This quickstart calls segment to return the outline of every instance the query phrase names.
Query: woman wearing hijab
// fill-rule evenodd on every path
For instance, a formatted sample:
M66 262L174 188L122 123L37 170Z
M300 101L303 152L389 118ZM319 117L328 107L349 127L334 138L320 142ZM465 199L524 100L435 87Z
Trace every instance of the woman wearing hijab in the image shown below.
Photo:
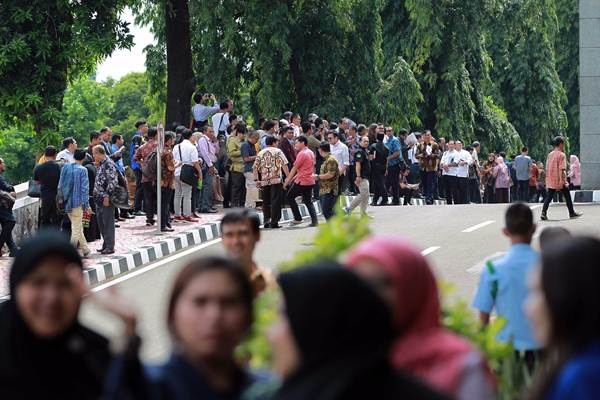
M274 369L284 380L282 386L275 396L275 400L354 400L375 399L379 400L394 399L440 399L445 398L410 378L396 373L389 363L388 354L393 338L393 333L389 311L379 297L359 277L335 263L324 263L309 266L281 275L279 281L284 301L278 320L270 329L269 338L274 351Z
M92 210L92 214L87 227L84 227L84 233L87 242L92 242L101 238L100 232L97 219L96 212L96 206L93 200L93 192L97 171L97 170L90 155L88 154L85 161L83 165L87 170L88 174L89 190L90 202L90 206Z
M442 327L440 319L440 303L437 285L433 273L426 260L419 251L406 241L397 237L374 236L363 241L349 253L347 265L374 286L392 310L396 335L391 355L394 366L415 375L433 386L457 399L493 399L494 394L484 359L468 342L451 333Z
M568 176L570 179L570 190L581 190L581 167L579 159L576 155L570 155L570 167Z
M48 231L26 241L16 255L10 274L10 300L0 304L0 398L5 399L45 399L78 400L97 399L101 398L105 372L108 368L110 357L107 340L78 323L78 314L82 299L83 286L82 262L78 253L62 233Z
M510 174L508 168L504 161L503 157L500 156L496 158L496 165L492 171L492 175L495 180L495 197L496 203L509 203Z

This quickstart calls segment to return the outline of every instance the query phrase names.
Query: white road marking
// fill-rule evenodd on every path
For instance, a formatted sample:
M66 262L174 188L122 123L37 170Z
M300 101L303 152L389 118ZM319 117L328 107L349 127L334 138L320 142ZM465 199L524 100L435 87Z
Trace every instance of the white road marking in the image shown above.
M142 267L122 276L101 285L92 288L91 291L96 292L103 290L128 280L171 262L189 255L197 251L213 245L220 242L222 238L219 238L212 241L201 244L185 250L177 254L165 258L145 267Z
M540 205L530 206L531 211L532 210L534 210L539 208L543 206L542 204L538 204Z
M469 233L496 222L495 220L489 220L484 222L468 228L462 231L462 233Z
M436 251L442 247L438 246L432 246L434 247L430 247L422 251L421 254L424 256L426 256Z

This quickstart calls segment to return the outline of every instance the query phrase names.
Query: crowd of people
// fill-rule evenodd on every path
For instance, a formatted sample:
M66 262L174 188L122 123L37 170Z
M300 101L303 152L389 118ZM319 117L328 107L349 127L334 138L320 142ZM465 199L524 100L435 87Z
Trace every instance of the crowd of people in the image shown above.
M485 357L472 343L443 327L437 282L428 261L416 247L401 237L375 235L363 239L338 262L320 261L274 277L253 260L254 249L261 236L258 214L240 209L225 213L221 226L225 256L207 256L186 263L173 281L164 316L172 344L171 356L161 365L146 365L140 358L141 337L137 328L138 316L132 303L112 288L91 294L84 284L81 256L63 233L47 230L28 240L17 250L10 276L10 300L0 304L0 394L9 399L308 399L323 400L362 399L495 399L499 380L492 372ZM507 322L496 340L513 343L516 358L523 359L535 376L523 395L529 399L592 399L600 395L600 315L596 307L600 278L597 261L600 256L600 240L588 237L573 237L564 228L546 227L540 238L541 255L530 246L536 229L531 208L521 201L507 207L503 232L512 243L506 256L489 262L484 270L472 305L480 312L482 325L489 323L492 311ZM236 349L248 335L254 322L254 300L264 291L280 291L281 299L278 316L267 333L273 354L272 371L253 371L245 358L236 356ZM82 301L92 301L122 321L122 345L110 349L107 339L78 322Z

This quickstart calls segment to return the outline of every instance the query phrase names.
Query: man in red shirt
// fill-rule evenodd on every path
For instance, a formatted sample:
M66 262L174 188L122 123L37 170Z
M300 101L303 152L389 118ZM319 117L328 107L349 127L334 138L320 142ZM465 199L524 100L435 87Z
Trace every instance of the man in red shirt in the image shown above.
M315 168L315 155L308 147L308 139L304 136L299 136L295 141L296 158L292 169L284 182L284 190L289 187L287 198L294 216L294 220L290 225L297 225L302 223L302 217L295 199L295 198L302 195L302 199L308 210L311 218L311 226L318 226L318 221L316 211L312 202L312 191L315 181L313 176Z

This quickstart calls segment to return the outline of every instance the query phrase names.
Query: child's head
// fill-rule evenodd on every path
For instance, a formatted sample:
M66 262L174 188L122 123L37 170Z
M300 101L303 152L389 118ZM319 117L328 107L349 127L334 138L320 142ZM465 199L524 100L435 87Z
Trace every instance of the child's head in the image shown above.
M508 207L505 216L505 226L503 230L504 234L510 238L513 243L530 243L533 235L536 229L536 226L533 221L533 214L528 205L522 202L516 202Z

